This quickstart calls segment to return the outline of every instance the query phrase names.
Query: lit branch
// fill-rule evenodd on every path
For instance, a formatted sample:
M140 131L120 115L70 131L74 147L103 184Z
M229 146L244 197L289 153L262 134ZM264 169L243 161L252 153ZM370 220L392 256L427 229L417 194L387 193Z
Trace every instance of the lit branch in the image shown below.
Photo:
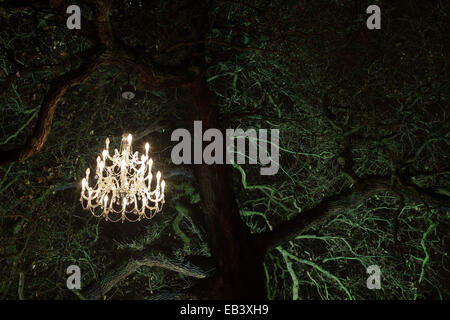
M105 299L105 295L115 286L142 266L153 267L158 267L177 272L181 274L199 279L205 278L209 276L209 272L201 269L189 263L181 263L152 253L148 253L137 259L132 258L131 260L124 263L115 270L110 273L97 285L88 293L87 298L90 299Z
M97 36L100 44L80 54L84 59L78 69L69 71L63 75L56 78L51 82L50 87L42 103L34 130L24 146L19 147L9 150L0 150L0 166L14 161L22 161L29 158L41 150L45 143L50 132L54 114L57 105L62 96L66 93L68 89L81 83L91 74L102 61L102 55L106 48L111 48L113 42L113 38L109 23L109 12L112 1L108 0L102 2L98 2L96 8L96 26ZM64 1L55 1L51 6L56 12L60 12L66 5ZM12 59L11 53L7 51L6 52Z
M100 58L102 51L100 47L95 47L85 52L86 58L79 68L68 72L61 76L56 78L51 82L49 90L43 100L36 124L33 132L24 146L18 147L11 150L0 150L0 166L14 161L22 161L29 158L41 150L50 132L53 118L56 107L62 96L66 93L68 89L79 84L87 78L91 73L100 63Z
M339 194L323 199L317 206L301 213L292 219L281 223L271 231L254 235L255 240L264 250L269 250L285 242L293 239L298 235L317 225L321 224L329 218L349 208L354 207L370 197L381 192L392 191L414 201L424 202L431 205L443 206L450 209L450 197L435 193L427 189L424 189L400 179L393 185L389 176L372 176L361 181L356 188L350 188L345 190Z

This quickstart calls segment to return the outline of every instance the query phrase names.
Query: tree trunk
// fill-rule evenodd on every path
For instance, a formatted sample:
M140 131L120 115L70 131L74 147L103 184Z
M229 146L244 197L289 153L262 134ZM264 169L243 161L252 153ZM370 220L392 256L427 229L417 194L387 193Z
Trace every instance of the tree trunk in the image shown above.
M225 164L218 164L210 165L202 164L193 166L199 188L201 200L209 235L209 244L216 269L216 274L209 281L208 286L210 291L208 295L212 299L265 299L263 264L263 251L256 246L248 228L240 217L239 210L234 194L233 188L231 167ZM209 128L221 129L218 122L218 111L216 97L208 88L204 77L200 77L191 87L191 92L193 96L197 114L196 120L202 120L203 131Z

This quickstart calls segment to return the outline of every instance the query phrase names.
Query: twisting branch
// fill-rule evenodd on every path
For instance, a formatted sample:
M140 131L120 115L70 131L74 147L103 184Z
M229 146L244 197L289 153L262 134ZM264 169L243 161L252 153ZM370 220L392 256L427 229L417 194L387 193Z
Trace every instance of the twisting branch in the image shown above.
M109 22L109 15L111 4L111 0L96 1L96 32L99 44L79 55L83 58L83 61L77 69L70 71L52 81L49 90L44 98L39 112L37 121L33 133L28 139L25 145L9 150L0 150L0 166L14 161L22 161L31 157L42 149L50 132L55 110L58 103L62 96L66 93L68 89L81 83L91 74L102 61L104 52L108 49L112 48L114 41ZM57 13L67 6L64 1L54 1L51 6ZM15 58L7 51L6 51L10 58Z
M353 169L355 163L351 153L352 151L350 139L350 136L358 131L361 128L358 128L348 131L346 127L337 123L335 115L331 111L328 107L329 99L325 96L322 106L324 114L326 118L333 128L337 130L342 134L344 149L337 159L339 164L342 168L342 172L354 186L360 182L360 179Z
M98 40L102 45L108 49L112 49L115 43L115 41L111 26L109 22L109 17L112 1L113 0L104 0L95 2L96 20L94 23L95 25L96 33Z
M345 190L339 194L323 199L317 206L301 213L292 219L281 223L271 231L254 235L255 241L265 250L269 250L281 244L286 241L294 239L298 235L323 222L327 219L336 214L361 203L366 199L380 192L391 191L408 199L415 201L425 202L429 205L436 205L450 208L450 197L435 193L427 189L424 189L402 180L392 185L392 178L388 176L372 176L360 181L356 188L350 188Z
M173 271L181 274L199 279L205 278L210 275L208 271L205 271L189 263L183 263L172 260L155 253L147 253L139 258L133 258L129 261L127 261L111 272L92 289L91 289L87 295L87 299L104 299L106 294L116 285L134 272L142 266L153 267L158 267Z
M115 48L104 55L104 61L129 70L132 69L137 76L142 86L146 89L175 88L183 88L190 87L201 71L188 63L177 66L172 66L162 65L154 61L153 56L145 52L145 49L137 47L132 47L116 39Z
M52 81L49 89L42 103L35 128L25 145L8 150L0 150L0 166L15 161L22 161L29 158L41 150L49 134L55 110L60 98L66 93L68 89L84 81L100 63L113 63L122 67L133 67L146 88L158 88L185 87L190 85L198 74L198 70L189 66L183 67L162 66L152 61L144 51L126 45L114 38L109 20L111 0L95 1L95 9L96 17L94 22L97 39L97 45L79 55L83 61L79 68L68 72ZM65 5L64 1L55 1L50 8L59 13ZM3 50L15 61L11 52ZM3 85L9 85L9 81Z
M79 84L87 78L100 63L100 57L103 51L102 47L95 47L85 52L86 57L78 69L72 70L59 77L56 78L51 82L49 90L43 100L36 124L33 133L28 139L25 145L9 150L0 150L0 166L14 161L22 161L29 158L41 150L50 132L54 114L57 105L62 96L66 93L68 89Z

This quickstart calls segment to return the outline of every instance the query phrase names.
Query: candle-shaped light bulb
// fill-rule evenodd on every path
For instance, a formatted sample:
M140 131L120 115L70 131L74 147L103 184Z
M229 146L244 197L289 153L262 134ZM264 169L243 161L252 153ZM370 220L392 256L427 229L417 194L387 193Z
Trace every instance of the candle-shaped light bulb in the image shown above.
M152 167L153 161L150 157L148 164L149 162L149 172L150 174Z
M159 186L159 181L160 183L161 174L159 170L157 173L157 186Z
M82 191L80 199L85 209L89 208L97 216L96 208L100 208L101 213L108 221L110 213L120 213L122 222L127 219L127 214L132 212L140 216L150 218L154 216L154 213L161 211L164 200L164 195L166 183L163 179L161 171L157 171L156 175L157 181L152 181L153 176L152 171L153 161L149 155L150 144L145 142L145 154L137 151L133 153L131 145L133 138L131 134L123 134L121 142L120 150L112 148L109 152L110 141L108 137L104 138L106 147L96 156L97 165L93 167L93 173L95 177L94 187L89 185L90 168L86 168L86 176L82 178L81 185ZM146 211L151 211L148 217Z

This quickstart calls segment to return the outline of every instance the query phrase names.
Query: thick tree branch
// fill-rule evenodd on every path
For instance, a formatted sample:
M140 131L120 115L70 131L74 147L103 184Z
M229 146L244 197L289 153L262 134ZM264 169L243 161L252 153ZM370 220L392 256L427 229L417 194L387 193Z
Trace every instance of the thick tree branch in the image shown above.
M104 61L126 69L128 72L132 72L137 75L139 86L146 89L177 88L190 87L200 73L199 69L192 66L187 62L179 66L166 66L155 62L153 56L145 51L143 48L131 47L117 40L115 48L104 55Z
M121 265L115 270L109 273L100 283L90 290L87 296L88 299L104 299L106 294L115 286L142 266L153 267L158 267L173 271L188 276L200 279L205 278L209 276L209 272L203 270L189 263L181 263L164 257L158 254L152 253L147 253L139 258L132 258Z
M19 147L9 150L4 150L0 151L0 166L14 161L22 161L29 158L41 150L50 132L54 114L57 105L62 96L66 93L68 89L79 84L87 78L96 68L102 61L105 50L112 48L114 41L113 36L109 22L109 14L112 0L95 1L96 21L96 33L98 38L99 44L92 48L80 54L84 60L77 69L68 72L52 81L49 89L42 103L36 124L33 132L24 146ZM51 1L50 6L57 12L63 12L67 6L67 1Z
M111 6L112 0L103 0L101 1L95 1L96 21L94 22L97 36L99 42L105 47L110 50L112 49L115 44L115 41L110 22L109 17Z
M355 163L352 155L352 151L350 139L350 136L355 133L359 130L359 128L355 130L349 130L343 125L338 124L336 117L331 111L328 106L330 102L329 103L329 99L326 95L323 100L322 106L323 112L326 118L332 127L341 133L343 139L344 149L337 159L342 168L344 174L350 182L354 185L358 184L360 179L353 169Z
M82 54L83 62L79 68L71 71L53 80L43 101L33 133L28 139L25 145L8 150L0 150L0 166L15 161L24 161L41 150L50 132L51 125L56 107L60 99L66 92L70 88L85 80L89 75L100 63L109 62L127 68L133 68L140 78L143 85L148 88L174 88L189 86L198 74L198 70L189 67L183 68L168 66L162 66L150 60L145 52L139 52L134 48L127 46L114 38L109 20L111 0L102 0L94 3L95 7L96 18L94 22L98 44L92 49ZM60 13L66 6L66 1L53 1L50 5L53 10ZM11 75L1 87L6 87L15 77ZM4 51L15 61L10 51Z
M14 161L22 161L27 159L41 150L50 132L54 114L57 105L62 96L66 93L68 89L79 84L87 78L91 73L100 63L100 59L103 49L99 47L94 47L86 52L86 58L79 68L70 71L61 76L56 78L51 82L49 90L43 100L36 124L33 132L24 146L18 147L11 150L0 150L0 166Z
M356 188L349 188L338 194L324 199L315 207L299 214L292 219L281 223L271 231L254 235L254 240L265 250L269 250L281 244L286 241L293 239L298 235L306 231L312 227L320 224L329 218L347 209L355 206L372 196L380 192L391 191L413 201L423 202L429 205L435 205L450 208L450 197L435 193L429 190L421 188L404 180L399 179L393 184L390 176L371 176L361 181Z

